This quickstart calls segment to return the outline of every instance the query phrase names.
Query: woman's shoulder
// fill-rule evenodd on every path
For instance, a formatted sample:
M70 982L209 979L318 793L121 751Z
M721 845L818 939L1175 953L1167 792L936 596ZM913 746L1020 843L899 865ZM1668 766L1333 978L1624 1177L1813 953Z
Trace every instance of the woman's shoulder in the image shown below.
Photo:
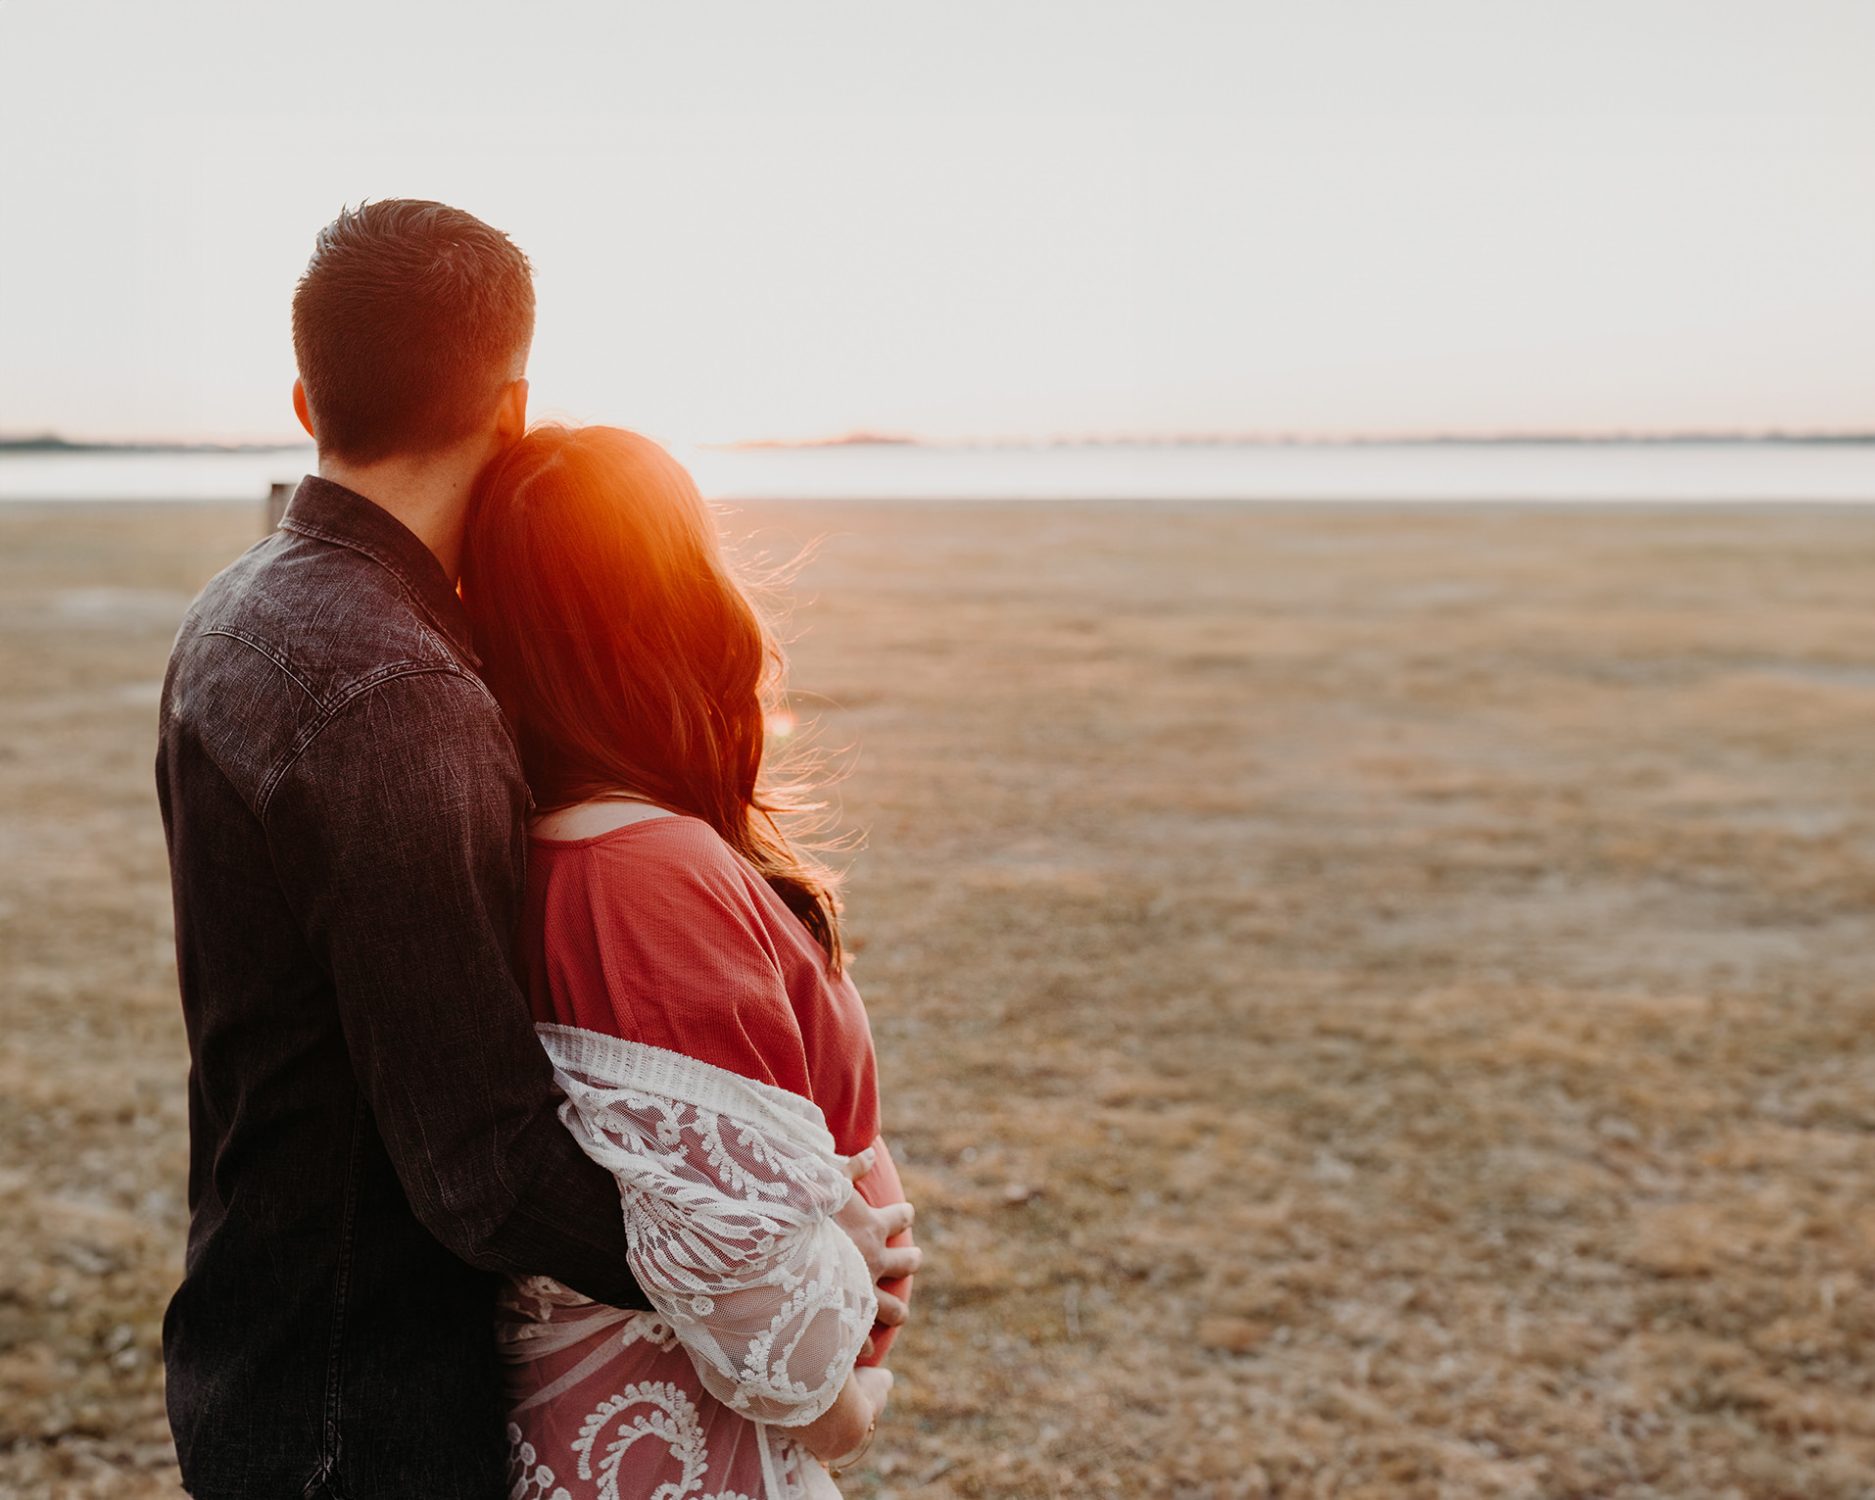
M590 800L567 806L557 807L536 815L530 822L529 831L533 837L549 843L580 843L589 841L641 822L665 820L683 815L662 806L636 798L616 797Z
M638 817L592 831L578 832L578 825L554 824L530 828L530 844L535 857L571 855L589 870L627 876L651 874L744 875L744 865L733 849L709 823L694 816L660 810L655 815Z
M726 921L738 926L768 926L763 881L709 823L693 816L659 810L656 815L633 817L614 826L580 833L576 824L556 823L530 830L530 854L537 877L547 888L580 893L595 913L608 909L636 925L694 921L712 929Z
M574 1015L597 1014L581 1024L703 1060L747 1077L811 1096L791 979L797 970L765 898L766 885L706 821L674 815L639 820L578 839L533 838L531 875L546 960L561 988L586 994L589 1003L572 1002Z

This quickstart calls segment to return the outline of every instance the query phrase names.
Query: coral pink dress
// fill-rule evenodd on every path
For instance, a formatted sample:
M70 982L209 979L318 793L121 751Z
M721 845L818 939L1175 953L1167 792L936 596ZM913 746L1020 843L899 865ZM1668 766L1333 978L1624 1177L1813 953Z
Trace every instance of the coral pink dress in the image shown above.
M850 1195L845 1159L873 1145L878 1160L856 1190L875 1206L904 1198L879 1129L876 1065L864 1007L850 981L828 976L825 954L765 881L700 819L651 817L581 841L534 839L521 949L538 1030L566 1099L560 1116L585 1149L619 1179L633 1269L655 1312L606 1308L545 1277L516 1278L504 1292L498 1334L510 1373L511 1500L794 1500L836 1492L825 1470L788 1437L832 1405L870 1332L881 1360L893 1333L875 1324L876 1296L860 1253L833 1218Z

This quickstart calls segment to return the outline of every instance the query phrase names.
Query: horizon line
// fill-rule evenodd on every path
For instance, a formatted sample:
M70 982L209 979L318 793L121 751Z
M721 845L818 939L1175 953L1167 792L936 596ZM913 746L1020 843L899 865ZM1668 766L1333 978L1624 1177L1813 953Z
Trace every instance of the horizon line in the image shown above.
M811 451L859 447L906 447L930 450L981 449L1197 447L1284 447L1688 444L1697 443L1875 443L1875 428L1721 427L1547 429L1543 428L1233 431L1071 433L934 438L866 430L802 438L769 437L672 443L713 452ZM55 429L0 435L0 454L43 453L275 453L312 446L307 438L68 437Z

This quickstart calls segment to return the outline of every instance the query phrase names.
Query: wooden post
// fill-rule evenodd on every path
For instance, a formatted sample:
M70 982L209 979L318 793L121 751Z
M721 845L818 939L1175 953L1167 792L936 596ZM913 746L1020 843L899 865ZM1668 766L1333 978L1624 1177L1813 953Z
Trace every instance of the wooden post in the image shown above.
M271 484L267 504L267 529L269 533L278 528L283 517L288 504L297 486L293 483L276 481Z

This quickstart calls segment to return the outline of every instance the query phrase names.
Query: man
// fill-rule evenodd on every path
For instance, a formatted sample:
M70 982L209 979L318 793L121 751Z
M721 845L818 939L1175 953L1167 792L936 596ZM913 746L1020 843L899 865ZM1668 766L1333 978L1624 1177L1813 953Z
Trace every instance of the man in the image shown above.
M389 200L344 213L322 233L294 299L295 407L320 453L277 530L210 583L182 624L164 686L156 776L172 866L180 982L190 1049L191 1221L184 1279L164 1319L169 1412L186 1486L197 1499L496 1500L507 1493L505 1427L491 1326L496 1272L545 1273L607 1304L647 1307L628 1269L617 1186L559 1123L549 1067L510 969L510 939L523 889L527 795L507 727L482 681L454 583L469 491L480 468L524 429L534 300L528 261L500 231L441 203ZM854 1233L877 1273L883 1233Z
M534 302L528 262L504 236L463 212L432 203L383 202L343 215L323 232L293 302L297 410L320 447L320 476L303 481L279 530L214 580L184 619L164 685L157 776L172 865L181 987L190 1046L191 1220L185 1276L164 1320L168 1405L186 1487L200 1500L289 1496L497 1496L505 1468L499 1377L491 1336L492 1271L543 1272L610 1304L645 1306L628 1269L617 1187L559 1125L549 1069L508 966L523 874L525 792L500 714L480 682L453 581L468 490L482 464L523 428Z

